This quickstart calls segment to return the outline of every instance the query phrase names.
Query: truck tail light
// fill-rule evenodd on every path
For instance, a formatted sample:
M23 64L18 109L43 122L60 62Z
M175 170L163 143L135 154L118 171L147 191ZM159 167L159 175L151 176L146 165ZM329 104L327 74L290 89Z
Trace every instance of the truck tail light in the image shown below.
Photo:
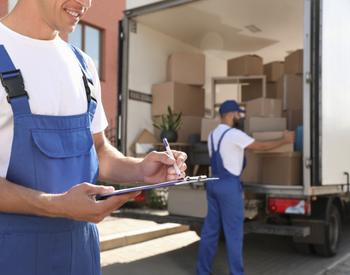
M271 213L279 213L290 214L305 215L309 215L310 213L310 202L306 199L301 199L281 198L269 198L268 201L268 211Z
M134 201L137 202L146 202L146 195L145 190L142 190L140 194L134 198Z

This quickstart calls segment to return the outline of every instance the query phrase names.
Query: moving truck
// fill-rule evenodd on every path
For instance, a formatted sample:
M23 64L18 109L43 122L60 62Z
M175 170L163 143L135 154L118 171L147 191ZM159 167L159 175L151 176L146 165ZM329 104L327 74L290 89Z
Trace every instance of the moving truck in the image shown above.
M154 134L152 123L152 85L167 82L167 63L170 55L177 53L205 55L205 75L204 82L205 112L202 117L212 118L216 116L219 104L227 99L235 99L244 105L242 98L244 86L247 76L242 76L241 82L219 82L228 78L228 60L247 55L260 57L265 65L275 61L282 62L292 53L302 50L299 72L293 72L301 77L302 117L302 150L300 154L300 176L296 184L291 185L281 180L272 184L261 182L244 182L245 207L246 213L245 232L253 232L293 236L297 250L302 253L315 253L325 256L336 255L340 242L341 222L349 216L350 184L349 180L350 166L350 76L350 35L350 2L346 0L199 0L137 1L127 0L123 19L120 23L118 74L118 137L116 146L126 155L133 155L129 147L144 129ZM115 215L153 220L159 222L176 222L189 225L198 229L202 224L206 211L204 186L193 186L183 190L182 198L188 197L188 210L199 208L201 213L174 215L170 208L167 216L143 215L116 211ZM262 81L262 97L266 97L267 80L259 74Z

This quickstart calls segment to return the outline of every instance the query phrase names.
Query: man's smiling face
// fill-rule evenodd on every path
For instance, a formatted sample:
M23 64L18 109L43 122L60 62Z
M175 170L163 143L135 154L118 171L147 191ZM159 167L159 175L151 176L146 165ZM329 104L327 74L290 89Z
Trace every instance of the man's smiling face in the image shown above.
M54 31L69 33L73 32L77 24L85 14L91 5L91 0L38 0L39 12L44 23Z

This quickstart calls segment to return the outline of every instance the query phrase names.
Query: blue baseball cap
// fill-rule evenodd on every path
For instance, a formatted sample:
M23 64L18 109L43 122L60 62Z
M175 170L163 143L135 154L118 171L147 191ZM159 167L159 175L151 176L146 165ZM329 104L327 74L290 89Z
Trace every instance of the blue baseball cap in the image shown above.
M219 111L220 113L221 114L236 111L243 113L247 113L245 111L239 108L239 106L235 100L228 100L221 104Z

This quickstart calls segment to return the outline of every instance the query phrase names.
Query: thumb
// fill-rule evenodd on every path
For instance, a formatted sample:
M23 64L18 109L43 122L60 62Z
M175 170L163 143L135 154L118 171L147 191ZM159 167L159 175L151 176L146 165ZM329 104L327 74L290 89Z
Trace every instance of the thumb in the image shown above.
M169 165L173 164L175 161L175 159L170 156L165 152L152 152L147 156L150 157L150 160L156 162L160 162L164 164Z
M94 185L91 191L90 190L90 195L102 195L111 193L115 191L115 188L112 186L106 186L98 185Z

